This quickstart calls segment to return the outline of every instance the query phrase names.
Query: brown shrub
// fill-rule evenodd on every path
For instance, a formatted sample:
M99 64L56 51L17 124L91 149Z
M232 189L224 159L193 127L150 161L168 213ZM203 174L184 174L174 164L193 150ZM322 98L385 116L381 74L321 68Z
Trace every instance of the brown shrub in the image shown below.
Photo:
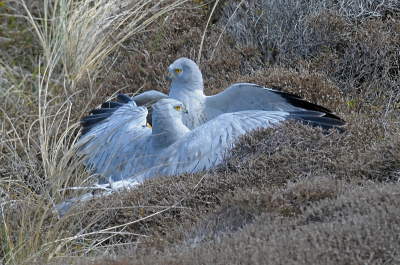
M390 20L385 22L378 20L371 20L360 23L346 38L346 45L341 56L328 55L316 59L315 68L321 69L327 66L326 70L341 88L350 98L363 101L366 106L377 106L380 108L393 108L398 101L399 89L398 85L399 79L398 68L400 58L396 51L400 49L400 28L397 22Z
M165 263L169 264L206 263L272 263L283 264L291 263L310 264L335 264L371 262L380 263L398 261L399 223L398 218L400 201L397 195L398 185L387 184L379 185L370 183L358 184L334 180L329 177L316 177L312 178L300 178L284 187L273 189L258 189L238 190L234 194L223 196L220 206L216 206L216 214L207 217L198 228L186 235L185 241L178 245L164 244L162 249L156 242L151 246L134 250L131 254L117 254L115 260L124 260L120 263L113 261L109 264ZM106 261L99 259L96 264ZM252 215L250 223L247 217Z

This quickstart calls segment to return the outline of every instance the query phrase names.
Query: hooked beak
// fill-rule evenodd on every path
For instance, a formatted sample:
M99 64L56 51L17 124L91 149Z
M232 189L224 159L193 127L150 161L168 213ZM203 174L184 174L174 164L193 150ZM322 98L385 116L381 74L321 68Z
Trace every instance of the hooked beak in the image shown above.
M188 114L188 110L185 106L183 113L184 114Z
M166 77L166 81L167 79L168 81L173 79L175 76L173 73L169 72L168 73Z

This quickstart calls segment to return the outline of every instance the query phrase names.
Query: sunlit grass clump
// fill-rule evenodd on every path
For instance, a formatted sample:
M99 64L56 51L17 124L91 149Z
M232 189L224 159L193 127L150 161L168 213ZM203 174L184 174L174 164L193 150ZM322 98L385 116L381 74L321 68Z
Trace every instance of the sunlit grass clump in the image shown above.
M0 8L2 53L0 59L0 89L1 97L0 148L1 152L0 161L1 224L0 257L3 264L27 264L40 261L49 261L60 256L73 256L96 250L96 243L86 239L85 234L89 233L90 226L79 227L79 216L86 213L73 212L60 219L52 211L53 206L64 199L66 187L91 183L90 175L84 170L71 147L76 140L79 127L78 118L85 113L85 108L96 95L89 84L84 91L78 84L84 80L89 83L99 79L99 72L112 65L110 55L128 39L138 33L143 31L160 16L182 4L182 1L135 1L111 0L113 1L0 1ZM106 233L100 237L105 238L111 236ZM83 100L85 104L77 105Z

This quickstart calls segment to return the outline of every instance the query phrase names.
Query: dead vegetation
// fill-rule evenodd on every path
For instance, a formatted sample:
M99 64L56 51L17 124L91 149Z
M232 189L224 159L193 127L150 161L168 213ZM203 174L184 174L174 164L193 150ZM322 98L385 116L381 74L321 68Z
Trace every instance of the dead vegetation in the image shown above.
M197 263L208 264L245 263L304 264L399 263L399 199L400 159L399 94L400 8L397 1L271 1L257 0L244 2L236 9L240 1L219 3L205 35L200 64L205 80L206 94L215 94L236 82L251 82L304 96L308 100L332 109L348 123L346 132L325 134L319 130L291 123L270 130L258 130L241 138L223 166L211 172L150 180L134 190L95 200L75 207L60 219L51 212L51 207L74 192L58 192L60 188L86 183L90 178L69 150L77 135L77 122L89 110L110 97L117 91L130 94L153 89L168 93L168 84L164 79L167 66L180 56L197 58L203 32L214 3L188 2L175 7L171 1L149 9L148 17L158 14L149 24L125 38L127 25L139 25L145 22L126 11L136 7L128 4L104 13L105 21L110 14L121 19L104 25L94 39L72 38L83 32L93 32L93 20L80 20L81 16L65 16L66 21L71 18L82 24L74 34L45 35L65 42L43 42L34 30L53 26L29 23L19 16L41 16L44 7L37 1L0 2L1 40L6 43L0 54L0 89L2 96L0 118L0 207L1 232L0 257L3 264L43 263L114 264ZM76 61L68 61L75 56L75 52L81 54ZM100 46L107 50L97 57ZM167 5L172 5L167 11L160 12ZM97 7L102 7L103 1L98 1Z

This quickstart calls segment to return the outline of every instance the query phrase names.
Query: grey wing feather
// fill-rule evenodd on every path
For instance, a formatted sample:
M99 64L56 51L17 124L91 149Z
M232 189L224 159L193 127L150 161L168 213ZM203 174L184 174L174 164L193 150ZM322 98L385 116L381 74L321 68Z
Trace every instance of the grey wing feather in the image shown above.
M282 111L293 111L308 110L322 112L329 118L342 120L336 116L328 109L318 105L305 101L302 97L295 95L277 91L254 84L248 83L239 83L231 86L224 91L216 95L207 97L206 100L206 114L208 119L212 118L222 113L233 112L247 110Z
M101 108L91 110L89 113L91 115L84 117L81 121L81 135L83 136L86 134L90 133L92 129L97 128L101 124L108 121L111 116L121 107L128 103L136 105L134 101L127 95L119 94L116 98L123 103L118 102L108 101L101 104Z
M140 160L145 158L133 159L138 154L143 154L143 149L147 147L148 137L151 133L151 129L146 126L147 109L144 107L136 107L134 102L129 102L118 109L109 117L96 126L88 133L81 137L76 144L79 149L78 155L86 155L85 164L89 169L93 169L95 173L100 174L115 181L119 180L125 176L126 172L130 170L126 167L135 168L136 164L140 164Z
M152 125L152 109L151 105L158 101L160 99L167 98L168 96L160 92L153 90L137 95L132 98L126 95L122 94L118 94L116 98L121 102L108 101L101 104L101 108L91 110L90 115L82 119L81 122L82 129L81 131L82 135L89 133L92 129L100 124L112 116L114 112L128 103L132 104L132 101L139 106L144 106L148 108L149 112L147 118L147 122Z
M152 177L156 171L159 175L167 175L180 174L184 172L188 172L192 173L210 169L221 163L227 149L232 147L237 137L256 128L261 127L265 128L276 125L287 118L291 114L286 112L244 111L240 112L223 114L199 127L196 128L185 135L179 140L164 150L159 156L155 163L159 167L149 172L146 176Z
M168 98L168 95L165 94L158 91L152 90L150 91L144 92L140 94L133 97L132 98L136 103L139 106L144 106L148 107L150 106L159 100L164 98Z

